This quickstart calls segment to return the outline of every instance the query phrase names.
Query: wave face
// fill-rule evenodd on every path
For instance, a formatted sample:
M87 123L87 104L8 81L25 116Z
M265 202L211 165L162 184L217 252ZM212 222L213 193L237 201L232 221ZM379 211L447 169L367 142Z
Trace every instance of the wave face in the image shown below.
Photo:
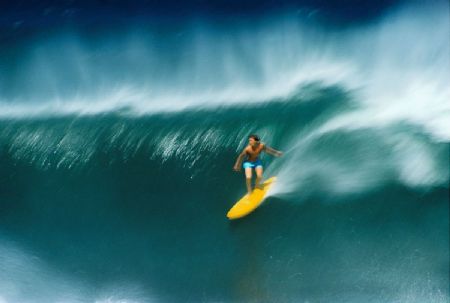
M0 49L0 302L446 302L449 297L449 145L450 139L448 3L434 2L428 5L400 5L369 22L342 26L321 22L319 10L279 11L238 22L229 19L187 18L180 22L137 22L120 29L113 27L87 29L67 28L35 33ZM285 152L281 159L264 154L265 176L278 175L278 182L262 207L244 220L228 223L224 214L245 191L244 178L231 169L249 134L258 133L267 144Z

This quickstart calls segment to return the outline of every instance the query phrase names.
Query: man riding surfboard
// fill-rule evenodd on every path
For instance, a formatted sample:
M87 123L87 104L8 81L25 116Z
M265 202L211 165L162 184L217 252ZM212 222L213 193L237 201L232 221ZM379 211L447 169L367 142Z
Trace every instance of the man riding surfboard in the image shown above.
M234 171L240 171L242 161L246 158L242 166L245 171L247 191L249 196L252 191L251 183L252 177L252 169L254 168L256 173L256 177L255 188L260 186L260 182L262 178L263 170L263 166L259 156L263 151L271 155L278 157L282 156L283 153L272 148L263 143L260 142L260 139L257 135L253 134L248 137L249 142L248 146L246 146L238 157L235 164L233 168Z

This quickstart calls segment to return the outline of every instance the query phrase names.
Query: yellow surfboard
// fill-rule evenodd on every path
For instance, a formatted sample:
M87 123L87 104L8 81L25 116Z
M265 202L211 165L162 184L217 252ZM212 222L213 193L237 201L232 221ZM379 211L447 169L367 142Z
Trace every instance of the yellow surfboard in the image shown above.
M227 214L227 216L230 220L239 218L243 217L247 215L257 208L263 201L267 192L276 180L276 177L271 177L262 184L264 188L260 189L258 188L254 189L250 196L246 195L242 198L231 208Z

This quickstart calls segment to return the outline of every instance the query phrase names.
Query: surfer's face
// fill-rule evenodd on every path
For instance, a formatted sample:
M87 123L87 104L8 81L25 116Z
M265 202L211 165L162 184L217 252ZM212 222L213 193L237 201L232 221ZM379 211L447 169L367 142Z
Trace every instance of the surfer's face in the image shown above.
M251 138L253 137L249 138L249 145L252 146L257 146L259 143L259 141L257 141L253 138Z

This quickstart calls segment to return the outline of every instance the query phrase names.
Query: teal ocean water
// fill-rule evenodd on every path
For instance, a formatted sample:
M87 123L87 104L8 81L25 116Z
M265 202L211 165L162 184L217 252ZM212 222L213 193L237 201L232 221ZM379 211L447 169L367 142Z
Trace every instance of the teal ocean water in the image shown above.
M17 40L5 35L0 55L0 302L70 302L128 303L141 302L375 302L449 302L449 142L448 3L434 2L430 5L401 5L366 23L334 26L313 18L319 11L273 13L246 21L198 19L184 23L133 24L125 28L105 27L90 29L70 26L30 33L26 29ZM264 154L265 177L278 176L278 181L261 207L243 220L227 221L226 212L245 192L244 175L231 170L250 133L258 133L265 143L285 152L280 159Z

